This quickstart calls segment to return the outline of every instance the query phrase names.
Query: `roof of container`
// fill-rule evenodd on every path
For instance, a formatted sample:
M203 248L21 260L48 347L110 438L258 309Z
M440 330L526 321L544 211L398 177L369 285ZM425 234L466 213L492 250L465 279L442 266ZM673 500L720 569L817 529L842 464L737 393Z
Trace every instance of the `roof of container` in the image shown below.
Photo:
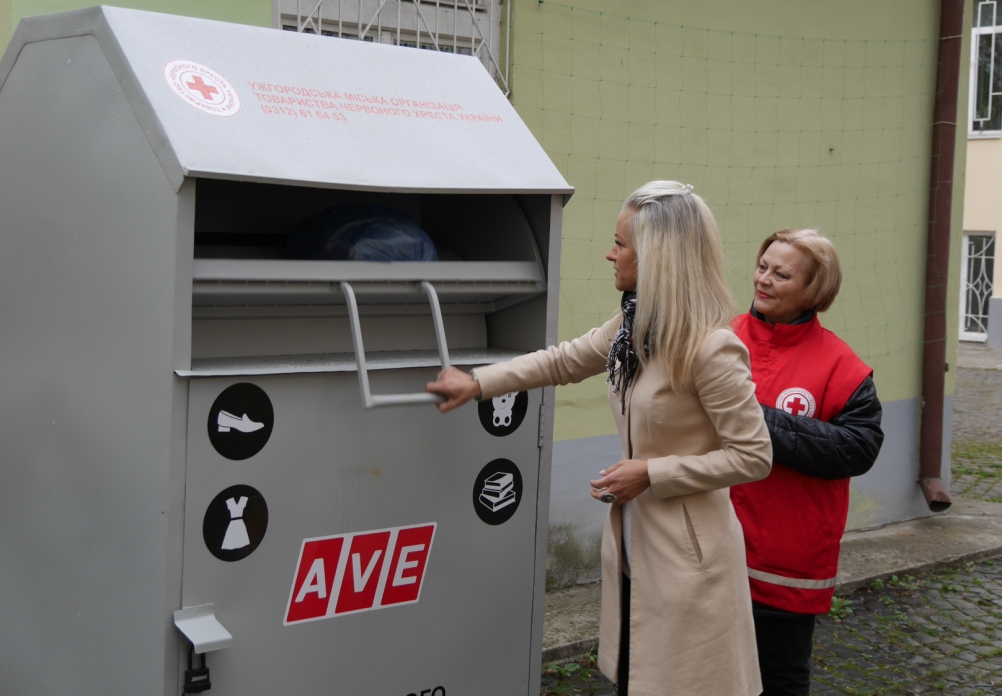
M105 6L23 19L0 63L0 90L25 43L90 34L98 41L175 189L188 176L367 190L411 191L572 193L571 189L479 61L465 56L184 17Z

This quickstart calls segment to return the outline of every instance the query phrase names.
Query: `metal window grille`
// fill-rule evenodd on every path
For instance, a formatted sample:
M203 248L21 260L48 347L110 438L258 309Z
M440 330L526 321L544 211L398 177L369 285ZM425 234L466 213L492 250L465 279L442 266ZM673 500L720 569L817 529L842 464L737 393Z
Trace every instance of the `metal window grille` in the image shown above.
M960 335L961 340L984 342L987 337L989 302L993 292L993 286L995 255L995 236L990 234L965 234L963 239L962 264L961 318Z
M286 30L342 38L361 40L473 56L481 62L506 95L509 91L506 58L503 65L501 46L509 25L511 0L504 7L501 0L273 0L276 25Z
M975 0L974 25L972 37L971 71L970 82L970 134L999 135L1002 131L1002 14L996 0Z

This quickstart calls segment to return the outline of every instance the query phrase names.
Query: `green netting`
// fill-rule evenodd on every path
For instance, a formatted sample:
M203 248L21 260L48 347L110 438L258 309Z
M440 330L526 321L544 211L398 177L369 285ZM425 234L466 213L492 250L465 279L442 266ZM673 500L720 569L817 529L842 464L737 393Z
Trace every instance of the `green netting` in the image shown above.
M816 227L836 242L845 272L842 294L822 320L877 370L878 385L886 399L916 396L921 355L930 134L937 51L936 40L860 40L820 39L713 30L588 10L550 1L516 6L512 60L513 103L577 193L565 209L559 334L564 341L611 317L618 301L606 256L622 201L634 188L656 177L692 183L714 211L724 239L731 286L741 308L750 305L754 255L762 239L779 228ZM613 432L601 378L558 392L557 439Z

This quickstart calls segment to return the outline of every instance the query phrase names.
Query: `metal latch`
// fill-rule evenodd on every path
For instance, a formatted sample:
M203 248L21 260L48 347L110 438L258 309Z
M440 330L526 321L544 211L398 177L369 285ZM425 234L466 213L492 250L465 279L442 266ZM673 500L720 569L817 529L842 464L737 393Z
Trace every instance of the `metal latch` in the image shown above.
M230 647L233 641L233 637L229 632L215 617L215 604L203 604L174 611L174 622L179 631L190 641L195 652L199 654Z

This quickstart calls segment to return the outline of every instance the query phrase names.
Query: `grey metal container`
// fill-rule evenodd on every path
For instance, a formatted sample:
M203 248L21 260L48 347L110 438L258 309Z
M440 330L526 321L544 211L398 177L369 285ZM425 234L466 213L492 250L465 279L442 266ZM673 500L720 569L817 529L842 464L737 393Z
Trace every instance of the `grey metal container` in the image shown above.
M440 414L420 392L444 362L468 366L498 361L555 342L562 206L572 191L477 61L450 55L104 7L22 20L0 67L0 694L179 694L190 644L206 655L214 694L508 695L533 693L539 683L553 397L548 388ZM408 213L425 228L448 261L387 263L302 261L285 259L284 236L307 215L340 203L378 203Z

